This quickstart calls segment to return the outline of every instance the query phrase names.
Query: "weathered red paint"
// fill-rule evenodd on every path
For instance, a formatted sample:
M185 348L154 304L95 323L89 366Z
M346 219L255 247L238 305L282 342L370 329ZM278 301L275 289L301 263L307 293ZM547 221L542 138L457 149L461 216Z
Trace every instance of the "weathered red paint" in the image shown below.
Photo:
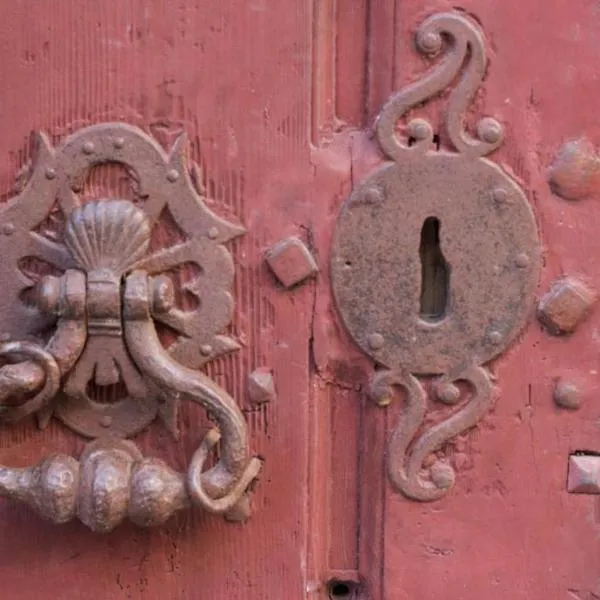
M21 166L30 159L29 136L34 130L48 131L54 144L79 127L104 121L125 121L144 128L168 148L183 130L190 134L192 158L204 168L203 182L218 214L243 223L251 235L230 244L235 257L235 312L231 334L244 345L238 356L222 359L209 369L210 375L239 400L247 418L254 451L268 459L253 499L255 515L247 524L229 524L195 511L176 517L165 527L149 533L128 525L102 538L72 524L57 528L41 521L24 508L2 501L0 508L0 570L5 598L69 597L110 598L285 597L305 589L309 379L309 342L314 282L289 294L276 288L263 260L266 249L287 234L304 238L311 174L308 144L303 134L308 125L308 105L303 101L310 79L304 64L309 54L309 13L300 3L279 7L275 19L266 3L133 2L127 4L62 2L57 5L31 2L9 6L0 29L2 95L1 188L4 198L12 195L13 181ZM30 422L0 431L0 462L17 466L33 464L53 451L79 455L84 441L53 422L44 432ZM174 442L169 433L156 424L135 440L145 455L159 456L175 469L184 470L208 427L201 409L182 407L181 442ZM272 368L282 400L254 407L246 393L248 373L260 366ZM91 197L131 197L120 171L102 167L93 172L85 191ZM285 69L269 63L276 56Z
M363 597L378 600L457 598L464 600L544 599L590 600L599 595L598 497L566 493L568 456L575 450L600 451L596 397L599 314L596 307L570 337L551 337L536 323L534 307L525 332L492 367L497 379L496 406L477 428L443 449L460 474L452 493L434 504L419 504L396 495L385 478L384 445L403 408L399 402L384 410L365 401L361 388L372 366L351 341L333 310L328 265L334 219L343 200L382 160L367 128L391 92L418 78L429 64L413 52L413 33L426 16L457 5L449 0L307 1L224 0L218 3L153 0L42 3L29 0L4 6L0 32L2 97L0 153L0 191L7 198L20 169L30 158L28 139L33 130L48 130L55 140L85 124L121 119L145 128L168 146L182 129L191 132L192 158L200 162L215 211L244 223L248 235L232 244L236 268L234 334L244 348L209 371L241 403L248 420L253 449L266 459L255 495L253 518L244 526L190 513L157 530L143 531L126 525L105 537L94 536L77 524L56 528L5 502L0 503L0 574L5 598L223 598L234 599L327 598L327 579L354 581ZM491 158L520 182L534 210L545 254L538 297L563 275L578 277L593 289L600 289L600 217L597 193L572 204L551 193L548 170L563 142L586 136L596 148L600 143L598 52L600 13L596 0L560 0L550 3L516 0L463 0L459 5L481 23L492 64L468 121L490 114L504 124L505 143ZM56 423L40 433L33 422L0 431L0 463L30 465L52 451L79 452L83 444ZM294 234L307 244L321 268L317 278L289 291L277 286L263 259L266 249ZM200 410L184 407L181 443L156 427L136 439L144 453L159 456L183 470L204 431ZM273 371L278 396L272 402L254 405L245 396L247 374L263 365ZM558 378L579 381L580 409L557 408L551 396ZM87 184L98 198L114 190L127 197L117 170L94 172ZM443 98L413 112L438 124Z

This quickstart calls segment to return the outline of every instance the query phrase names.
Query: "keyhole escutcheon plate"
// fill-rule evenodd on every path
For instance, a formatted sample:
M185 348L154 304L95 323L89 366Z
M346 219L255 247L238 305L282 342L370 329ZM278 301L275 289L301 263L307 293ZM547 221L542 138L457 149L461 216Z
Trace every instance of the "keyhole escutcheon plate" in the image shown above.
M502 352L522 327L531 308L540 265L540 252L534 217L522 190L494 164L482 158L475 159L452 153L433 153L406 157L403 161L385 164L354 190L339 214L334 240L332 264L333 288L337 305L348 330L358 345L380 364L390 368L400 367L417 374L444 374L460 365L485 363ZM437 219L438 236L430 251L438 253L438 270L444 281L435 281L436 256L428 256L423 247L427 224ZM446 306L437 308L432 319L424 314L428 294L442 298ZM434 287L445 286L444 294Z
M473 428L492 406L494 380L484 365L505 350L524 325L532 308L540 269L541 255L534 216L522 188L499 167L485 157L500 147L504 138L503 125L493 117L483 117L476 123L476 136L464 128L463 116L487 69L484 36L478 25L458 12L434 14L423 22L416 33L416 50L439 61L422 79L393 94L382 109L375 126L375 137L387 161L355 188L341 208L333 238L331 273L333 292L339 314L352 338L377 364L366 393L381 407L389 405L398 387L404 395L403 416L390 434L386 455L388 476L393 487L410 499L432 502L444 496L453 486L456 474L447 457L434 454L454 437ZM406 112L446 89L452 81L458 81L448 97L444 137L435 132L430 122L419 117L402 124ZM427 427L428 389L416 375L438 375L432 388L434 399L452 407L447 417Z

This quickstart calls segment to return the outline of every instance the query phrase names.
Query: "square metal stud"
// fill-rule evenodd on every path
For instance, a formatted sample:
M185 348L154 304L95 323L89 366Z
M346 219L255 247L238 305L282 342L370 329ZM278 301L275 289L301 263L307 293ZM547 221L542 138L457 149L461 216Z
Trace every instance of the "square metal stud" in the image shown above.
M590 455L571 455L569 459L567 489L568 493L585 494L600 494L600 456Z
M298 237L290 237L279 242L273 247L269 251L266 256L267 263L277 278L286 289L294 286L317 273L318 269L317 265L312 255L304 243Z
M596 298L596 294L582 282L572 277L568 277L554 283L551 288L540 300L538 311L539 320L543 323L551 334L558 335L571 333L587 316Z

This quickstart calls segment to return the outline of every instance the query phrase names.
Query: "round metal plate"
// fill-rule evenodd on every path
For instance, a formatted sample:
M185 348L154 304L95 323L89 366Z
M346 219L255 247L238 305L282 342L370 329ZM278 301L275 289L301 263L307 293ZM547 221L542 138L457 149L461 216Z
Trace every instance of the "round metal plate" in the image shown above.
M523 326L531 306L540 268L540 251L534 217L522 190L495 165L484 159L475 159L453 154L440 153L411 157L399 163L386 164L355 189L341 210L335 230L331 265L333 289L338 309L350 334L362 349L382 365L421 374L443 374L465 364L482 364L502 352ZM423 224L428 217L438 218L441 250L449 267L449 294L445 316L436 322L424 321L420 315L422 265L419 251Z

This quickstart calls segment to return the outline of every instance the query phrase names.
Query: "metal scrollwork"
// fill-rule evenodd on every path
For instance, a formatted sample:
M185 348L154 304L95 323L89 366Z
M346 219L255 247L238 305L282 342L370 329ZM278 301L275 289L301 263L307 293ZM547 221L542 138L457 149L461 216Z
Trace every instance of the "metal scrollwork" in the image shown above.
M478 27L462 14L448 13L433 15L420 26L416 36L416 49L427 55L444 55L427 76L393 95L382 110L375 127L376 138L388 161L357 186L340 210L334 235L331 265L332 283L337 308L352 339L379 365L370 386L370 397L383 407L390 402L397 387L405 397L401 420L390 437L387 456L388 477L396 490L413 499L427 502L443 497L456 481L453 467L440 450L450 440L476 425L489 409L493 401L492 378L483 365L504 351L524 326L531 311L540 268L540 248L534 216L521 188L495 164L483 158L503 143L503 126L496 120L486 116L477 123L475 137L464 128L464 113L483 79L486 66L484 39ZM452 85L457 80L449 96L445 124L447 136L436 135L430 123L423 118L412 118L404 128L397 123L411 109ZM452 407L451 415L433 425L427 425L427 388L416 375L431 377L436 400ZM454 148L444 149L443 142L447 139Z
M249 454L246 423L233 397L197 369L208 361L240 347L221 332L231 319L233 301L229 292L233 278L233 261L223 244L245 232L211 212L189 176L184 153L185 137L180 137L169 154L141 130L124 124L112 123L85 128L66 139L59 148L52 148L45 136L39 135L39 153L28 183L19 196L1 208L0 279L7 285L0 299L0 329L6 341L0 345L0 355L6 363L0 369L0 419L9 423L35 413L42 428L54 416L85 437L94 438L78 461L65 455L53 456L28 469L0 468L0 494L27 502L41 514L59 523L78 517L94 531L109 531L127 516L140 525L157 525L191 502L213 513L226 514L234 510L259 472L261 462ZM192 400L206 409L219 426L208 433L183 476L160 461L143 458L136 446L124 440L148 426L161 410L175 414L181 398ZM128 168L139 187L137 201L111 198L90 201L80 196L86 177L95 165L115 162ZM160 227L166 210L183 235L173 244L156 248L151 243L154 228ZM90 396L90 386L120 386L121 395L109 403L99 403ZM182 284L171 272L188 263L195 265L194 275ZM29 341L9 341L19 337L42 337L47 330L54 331L45 346ZM165 324L175 341L165 347L157 329ZM219 459L207 471L204 464L216 445L220 446ZM190 308L178 301L184 291L197 298ZM37 273L23 267L30 260L44 263ZM170 421L172 433L179 433Z
M472 367L465 372L438 382L439 386L450 386L456 381L462 380L468 382L473 388L472 397L463 407L446 420L428 429L416 440L410 449L411 443L425 422L427 407L427 396L419 380L411 374L403 374L390 370L384 370L377 373L371 382L369 393L372 399L380 404L387 402L391 397L393 385L402 387L406 395L406 408L400 422L392 434L388 449L390 459L388 463L388 475L393 486L408 497L422 501L431 501L441 498L454 483L455 475L451 465L438 462L431 467L428 480L421 473L425 459L449 440L476 425L492 405L492 388L489 374L482 367ZM454 395L453 402L459 402L458 389L451 388Z
M463 127L463 115L471 99L481 84L486 66L486 57L483 35L468 19L456 14L437 14L426 20L420 27L416 36L416 48L425 55L435 55L443 48L445 38L448 45L447 52L438 66L421 80L392 96L384 106L379 116L376 127L377 138L383 151L392 159L400 159L406 151L412 154L429 150L433 141L433 130L427 120L415 119L409 122L407 129L410 137L414 139L414 144L410 146L400 141L396 134L396 123L411 108L445 90L454 80L464 67L463 75L449 96L446 126L449 137L457 151L470 156L485 156L499 147L503 140L503 130L501 124L493 118L483 118L477 125L477 139L468 134Z

